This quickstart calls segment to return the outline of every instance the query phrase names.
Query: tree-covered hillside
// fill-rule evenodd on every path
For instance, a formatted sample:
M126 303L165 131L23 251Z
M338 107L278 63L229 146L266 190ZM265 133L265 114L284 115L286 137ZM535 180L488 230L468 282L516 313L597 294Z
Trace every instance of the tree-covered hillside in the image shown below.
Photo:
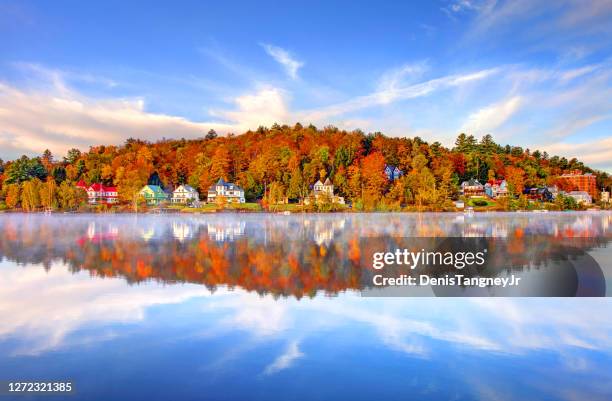
M436 142L428 143L418 138L392 138L379 133L365 134L360 131L347 132L330 126L320 130L313 126L304 127L299 123L292 127L275 125L238 135L218 136L213 130L198 140L170 139L153 143L131 138L121 146L104 145L92 146L86 153L72 148L65 157L55 157L48 151L39 157L0 162L1 197L8 207L22 206L27 209L32 204L50 202L65 207L81 201L80 194L70 192L77 181L82 179L88 184L97 182L117 186L120 200L130 202L153 173L157 172L164 186L171 189L183 183L189 184L203 193L221 177L243 187L248 200L263 199L270 203L283 199L304 199L318 179L331 178L337 193L359 207L369 209L392 205L413 205L435 209L441 208L457 196L460 182L474 177L482 181L505 178L512 194L519 194L525 186L554 185L556 177L565 171L578 169L596 174L599 188L610 185L610 177L605 173L594 171L577 160L548 155L545 151L497 144L489 134L479 139L460 133L452 150ZM391 182L384 173L385 165L397 166L404 175Z

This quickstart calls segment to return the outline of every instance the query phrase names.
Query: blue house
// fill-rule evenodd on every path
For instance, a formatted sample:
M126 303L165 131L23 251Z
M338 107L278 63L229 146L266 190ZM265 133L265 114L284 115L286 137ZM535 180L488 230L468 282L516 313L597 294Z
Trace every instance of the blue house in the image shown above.
M403 172L396 166L386 165L384 170L385 174L386 175L388 180L393 181L399 179L403 174Z

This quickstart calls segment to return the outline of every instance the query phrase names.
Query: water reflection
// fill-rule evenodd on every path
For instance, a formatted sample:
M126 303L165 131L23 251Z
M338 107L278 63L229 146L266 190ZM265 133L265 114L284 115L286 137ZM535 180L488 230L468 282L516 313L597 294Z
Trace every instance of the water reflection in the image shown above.
M493 276L505 273L504 269L524 270L538 268L547 264L548 259L559 253L559 245L569 245L578 252L607 247L612 235L610 228L611 213L553 213L534 215L525 214L495 214L468 216L449 214L425 214L421 215L387 214L295 215L291 216L230 214L209 216L93 216L70 215L54 216L7 214L0 218L0 256L21 264L38 263L48 267L59 261L66 263L74 272L88 270L92 275L104 277L122 276L131 284L152 279L169 283L181 282L200 283L212 289L221 285L281 296L313 296L320 291L329 294L364 288L371 274L370 253L394 247L401 248L405 237L431 237L500 238L504 240L500 259L505 268L486 273Z
M551 214L544 216L488 215L468 217L453 215L322 215L290 216L246 215L204 216L76 216L0 215L0 316L0 377L71 377L81 386L75 400L131 399L135 400L210 399L369 399L464 400L493 399L608 400L612 394L609 368L612 363L611 299L466 299L405 299L364 298L349 289L359 289L363 239L388 242L404 236L450 235L503 237L514 245L515 258L567 238L592 253L602 263L609 263L610 215L605 213ZM318 291L335 297L314 296ZM543 239L533 242L535 233Z

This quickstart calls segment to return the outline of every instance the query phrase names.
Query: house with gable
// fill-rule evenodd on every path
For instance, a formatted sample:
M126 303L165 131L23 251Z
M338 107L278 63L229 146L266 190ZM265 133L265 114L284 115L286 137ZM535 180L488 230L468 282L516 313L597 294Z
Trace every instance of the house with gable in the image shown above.
M489 197L494 199L502 197L508 196L508 188L506 180L491 180L486 183L484 187L485 193Z
M190 204L194 203L199 202L199 196L198 191L188 185L184 184L180 185L173 191L171 199L172 203L179 204Z
M208 202L215 202L221 198L225 199L229 203L245 203L245 197L244 190L239 186L233 183L227 182L221 177L216 183L208 189L207 196Z
M481 197L485 195L485 189L483 185L476 179L472 178L472 179L465 181L461 182L461 194L467 197Z
M168 198L168 196L159 185L145 185L140 191L140 196L142 196L148 206L156 206L161 204L165 202Z
M84 180L80 180L76 185L76 187L84 190L87 192L88 200L88 204L113 204L118 202L118 192L116 186L106 186L100 183L95 183L87 186Z
M323 184L319 179L314 185L312 194L310 198L314 199L314 202L317 203L328 201L328 202L340 204L345 204L344 198L340 196L336 196L334 193L334 186L331 181L328 177ZM310 199L306 198L304 202L306 205L310 204Z
M403 174L403 172L396 166L386 165L385 168L384 172L386 176L389 181L394 181L400 178Z

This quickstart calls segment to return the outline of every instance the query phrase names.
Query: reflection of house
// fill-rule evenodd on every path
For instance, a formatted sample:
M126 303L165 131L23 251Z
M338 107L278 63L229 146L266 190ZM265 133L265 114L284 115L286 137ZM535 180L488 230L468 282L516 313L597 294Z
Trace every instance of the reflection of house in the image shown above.
M477 180L472 178L471 180L465 181L461 183L461 194L467 197L478 196L485 196L485 191L484 186Z
M239 186L235 184L226 182L221 177L217 183L212 186L208 189L207 198L209 202L213 202L220 198L225 199L229 203L245 203L244 190Z
M154 227L146 227L148 228L143 228L139 231L141 231L141 238L147 242L153 238L155 237L156 232Z
M219 223L215 224L209 223L207 226L208 233L210 238L220 242L228 241L232 241L238 237L244 236L245 226L245 222L241 221L242 222L228 223Z
M325 202L343 204L345 203L343 197L334 195L334 187L329 178L329 176L325 181L325 183L323 183L319 180L315 183L313 188L312 197L315 203L320 203ZM306 205L310 204L310 199L306 198L305 201Z
M183 241L192 237L193 235L192 231L190 226L184 223L174 222L173 221L172 226L173 236L180 241Z
M384 171L386 176L389 181L394 181L400 178L403 174L403 172L396 166L386 165Z
M173 191L172 198L172 203L186 204L190 204L194 202L199 202L199 195L197 191L192 187L188 185L181 185Z
M117 188L113 186L106 186L99 183L95 183L89 186L88 187L82 179L76 185L77 188L81 188L87 192L88 199L88 203L93 204L108 204L117 203L118 199L118 195Z
M578 204L590 205L592 202L592 197L585 191L572 191L566 194L566 195L573 198Z
M162 189L162 188L156 185L146 185L141 189L140 194L145 200L147 205L159 205L167 200L167 195Z
M507 184L505 180L491 180L485 184L484 188L486 195L492 198L504 197L508 195L508 191Z
M311 227L313 231L313 239L317 245L329 245L332 241L337 232L341 232L344 228L346 223L345 219L333 220L317 220L311 221L306 219L303 224L307 227Z

